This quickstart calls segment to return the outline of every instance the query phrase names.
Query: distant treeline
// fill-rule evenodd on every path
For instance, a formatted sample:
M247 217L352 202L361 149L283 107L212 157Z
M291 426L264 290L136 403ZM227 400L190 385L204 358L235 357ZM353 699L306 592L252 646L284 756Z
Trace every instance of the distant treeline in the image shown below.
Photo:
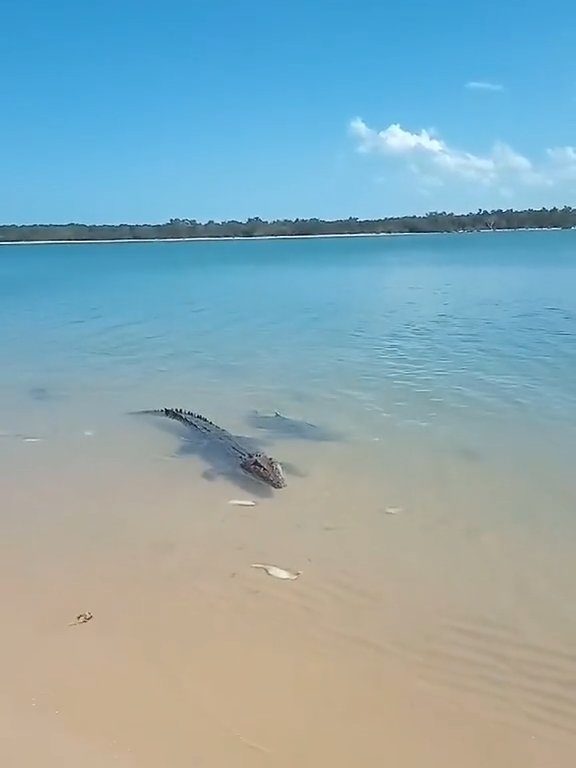
M205 222L201 223L192 219L172 219L164 224L112 225L63 224L0 225L0 241L108 240L174 239L199 237L210 238L231 237L248 238L262 236L291 236L314 235L458 232L511 229L548 228L570 229L576 227L576 209L567 205L563 208L514 210L479 210L475 213L461 214L442 212L430 212L426 215L368 219L352 218L328 221L314 218L306 219L264 221L259 218L251 218L246 221Z

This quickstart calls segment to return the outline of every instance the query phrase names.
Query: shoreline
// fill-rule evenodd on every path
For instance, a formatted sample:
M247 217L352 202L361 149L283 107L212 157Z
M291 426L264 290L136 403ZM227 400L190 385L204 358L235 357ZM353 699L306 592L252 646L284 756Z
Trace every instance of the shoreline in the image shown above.
M560 227L528 227L524 228L481 229L475 230L443 232L439 231L429 232L386 232L364 233L344 233L285 235L262 235L246 237L234 236L175 238L127 238L105 239L55 240L30 240L0 241L0 246L9 245L92 244L178 242L254 241L265 240L291 240L314 239L355 238L386 237L443 235L465 235L489 233L514 232L526 232L573 231L573 228L567 229Z

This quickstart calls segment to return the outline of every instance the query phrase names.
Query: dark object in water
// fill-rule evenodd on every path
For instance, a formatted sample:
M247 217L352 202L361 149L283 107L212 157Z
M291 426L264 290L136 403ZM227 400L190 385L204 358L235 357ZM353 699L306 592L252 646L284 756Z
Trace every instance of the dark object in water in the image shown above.
M238 466L252 478L274 488L279 489L286 486L286 480L280 463L264 453L249 446L247 439L233 436L231 433L198 414L180 409L165 408L151 411L143 411L139 413L161 415L178 422L190 428L201 437L215 448L221 448L228 454L233 456ZM203 444L197 452L207 454Z
M276 434L281 437L288 438L326 442L338 440L338 436L334 433L324 428L308 422L291 418L283 415L277 411L272 414L264 414L254 410L248 417L248 423L254 428Z
M52 393L45 387L33 387L28 390L29 396L33 399L40 401L46 401L52 399Z

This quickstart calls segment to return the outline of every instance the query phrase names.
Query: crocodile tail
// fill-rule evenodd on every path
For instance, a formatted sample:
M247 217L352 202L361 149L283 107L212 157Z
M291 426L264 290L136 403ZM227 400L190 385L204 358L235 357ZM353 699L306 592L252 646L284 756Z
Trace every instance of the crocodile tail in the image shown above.
M187 418L197 420L211 426L216 426L212 421L200 414L195 412L180 408L164 408L158 412L165 415L170 418L182 420L186 420Z
M162 408L158 409L147 409L129 412L129 415L163 415L167 416L174 417L174 415L187 415L189 412L183 410L178 408Z
M187 417L194 417L194 414L190 412L180 408L165 408L157 410L156 413L178 421L187 422Z
M165 416L174 420L186 422L190 418L199 420L200 421L211 426L216 426L209 419L199 414L180 408L160 408L162 409L143 410L130 412L131 415L156 415Z

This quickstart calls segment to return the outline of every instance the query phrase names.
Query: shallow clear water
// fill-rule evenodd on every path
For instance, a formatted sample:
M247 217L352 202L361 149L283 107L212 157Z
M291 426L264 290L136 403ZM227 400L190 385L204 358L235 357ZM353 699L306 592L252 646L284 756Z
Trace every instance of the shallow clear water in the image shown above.
M4 399L26 397L27 389L42 386L50 391L93 396L103 386L117 391L120 402L146 399L152 391L163 400L185 380L193 405L208 392L216 398L233 391L256 406L287 399L329 397L344 411L388 409L397 419L433 420L464 407L483 418L499 415L575 421L576 417L576 360L575 235L571 232L547 232L387 238L236 242L23 246L3 247L0 257L1 342Z
M0 443L5 504L0 512L8 600L16 598L9 590L33 561L43 563L42 580L50 579L57 562L76 569L81 551L88 582L99 559L120 579L121 562L164 574L165 547L176 553L192 533L212 559L204 562L223 597L229 586L218 583L220 557L281 557L316 570L310 590L282 608L288 617L320 613L316 635L384 648L448 696L469 694L485 713L497 705L509 721L539 723L571 735L576 729L576 690L560 681L576 679L576 659L569 649L576 638L573 550L576 502L573 457L576 446L576 232L523 232L468 235L222 242L4 246L0 250ZM237 433L259 438L268 451L295 468L286 490L261 499L266 516L223 522L221 505L235 495L259 492L229 476L211 483L201 475L211 465L195 454L170 463L181 437L127 415L128 411L165 406L192 408ZM326 429L328 440L306 439L259 429L252 411L279 412ZM198 509L219 509L218 514L190 514L190 498ZM123 586L133 597L137 591L129 578ZM144 549L136 554L128 542L138 541ZM397 515L386 515L386 507L401 508Z

